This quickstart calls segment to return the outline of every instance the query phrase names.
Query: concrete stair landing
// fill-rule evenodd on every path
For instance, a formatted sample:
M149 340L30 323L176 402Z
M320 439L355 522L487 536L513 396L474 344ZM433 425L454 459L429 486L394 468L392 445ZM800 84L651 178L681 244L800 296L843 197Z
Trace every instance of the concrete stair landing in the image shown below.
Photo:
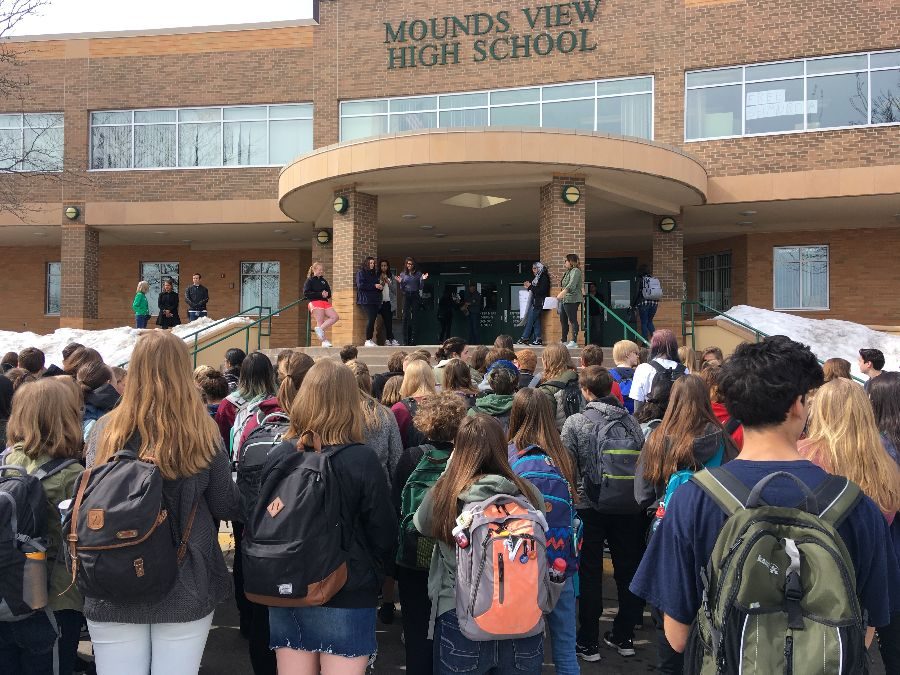
M369 347L358 346L358 359L366 364L372 374L386 371L389 358L396 351L401 350L409 352L419 349L425 349L433 355L432 364L436 365L438 360L433 357L440 345L418 345L411 347L402 346L398 347L387 346ZM324 348L319 346L313 347L295 347L294 350L305 352L314 359L327 358L339 359L339 347ZM603 348L604 354L604 366L612 367L612 348ZM266 349L262 352L267 354L274 362L277 356L283 349ZM569 350L574 362L578 365L582 349L578 348ZM538 371L540 371L540 358L544 347L536 346L529 348L535 351L538 357ZM516 345L517 349L526 347Z

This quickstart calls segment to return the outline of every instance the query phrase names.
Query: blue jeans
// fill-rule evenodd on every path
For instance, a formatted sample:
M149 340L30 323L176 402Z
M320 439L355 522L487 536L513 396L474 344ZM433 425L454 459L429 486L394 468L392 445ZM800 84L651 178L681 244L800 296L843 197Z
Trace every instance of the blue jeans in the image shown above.
M557 675L578 675L580 671L575 651L576 645L576 602L574 577L570 577L566 582L555 608L546 618L552 643L553 661Z
M136 321L136 329L146 329L148 321L150 317L149 315L136 315L135 319Z
M14 622L0 622L0 661L3 665L3 672L12 675L45 675L53 672L54 648L58 637L56 628L52 625L46 613L41 611L26 619Z
M537 339L541 339L541 310L536 310L533 306L529 308L522 337L522 339L526 339L530 338Z
M658 305L653 303L644 303L637 306L641 325L640 330L642 336L649 340L655 331L655 327L653 323L653 319L656 313Z
M510 673L520 673L538 675L542 672L543 652L543 632L531 637L506 640L482 641L471 641L460 632L455 610L451 610L438 617L435 623L434 636L434 672L438 675L447 675L464 672L474 675L502 675Z
M199 318L207 316L207 310L188 310L188 321L191 322Z

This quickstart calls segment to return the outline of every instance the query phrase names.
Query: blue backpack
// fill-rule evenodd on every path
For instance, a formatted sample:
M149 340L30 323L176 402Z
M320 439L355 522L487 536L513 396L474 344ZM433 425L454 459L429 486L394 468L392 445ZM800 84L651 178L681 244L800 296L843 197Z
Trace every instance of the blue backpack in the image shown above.
M612 378L619 386L623 399L625 408L628 410L629 414L634 414L634 400L629 397L631 388L633 383L633 369L627 369L632 371L631 377L623 377L618 368L613 368L609 370L609 372Z
M566 578L571 577L578 571L579 556L582 540L582 524L575 511L569 483L547 454L538 446L532 445L519 452L512 442L508 449L511 466L516 474L532 483L541 493L545 501L546 519L548 527L546 534L546 550L549 568L555 559L562 558L566 563Z

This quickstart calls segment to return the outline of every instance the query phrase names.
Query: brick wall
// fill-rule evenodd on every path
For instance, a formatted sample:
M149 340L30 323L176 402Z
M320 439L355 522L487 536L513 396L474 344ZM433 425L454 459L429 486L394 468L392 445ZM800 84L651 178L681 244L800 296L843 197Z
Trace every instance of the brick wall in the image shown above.
M75 223L62 226L61 261L62 265L60 305L62 317L66 318L64 325L80 328L93 328L92 321L98 318L99 305L98 290L100 241L98 230Z
M59 329L59 316L45 316L47 287L46 270L47 263L60 261L60 249L57 245L44 247L16 248L7 247L0 249L0 257L3 261L5 283L0 284L0 330L27 331L43 334Z
M651 272L660 280L663 290L663 299L659 304L653 324L656 329L668 328L680 334L681 303L684 295L684 260L683 245L684 235L682 218L676 218L677 224L672 232L663 232L657 227L658 217L651 217L650 224L653 229L653 255Z
M377 257L377 216L378 200L376 196L358 192L351 186L335 191L334 197L345 196L349 201L349 207L344 214L334 214L333 223L334 232L332 289L334 293L334 305L342 320L332 328L332 340L336 345L349 344L361 344L365 339L366 314L356 302L355 273L364 257L369 256Z
M747 304L747 236L738 236L685 246L684 255L684 263L685 279L688 300L699 300L698 273L698 257L706 255L729 252L731 256L732 305Z

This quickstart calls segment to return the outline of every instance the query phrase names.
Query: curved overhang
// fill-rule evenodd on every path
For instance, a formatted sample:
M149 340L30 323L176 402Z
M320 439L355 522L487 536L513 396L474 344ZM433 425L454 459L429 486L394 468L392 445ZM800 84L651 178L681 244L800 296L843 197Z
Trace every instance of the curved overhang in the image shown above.
M299 222L322 223L322 219L330 217L333 191L354 184L359 191L375 194L408 194L443 191L485 191L501 188L540 186L549 182L554 175L575 175L585 178L589 196L655 214L679 214L683 207L705 205L708 191L708 173L698 160L675 148L639 139L567 130L475 128L417 131L376 137L324 147L297 159L282 170L279 181L279 206L285 215Z

